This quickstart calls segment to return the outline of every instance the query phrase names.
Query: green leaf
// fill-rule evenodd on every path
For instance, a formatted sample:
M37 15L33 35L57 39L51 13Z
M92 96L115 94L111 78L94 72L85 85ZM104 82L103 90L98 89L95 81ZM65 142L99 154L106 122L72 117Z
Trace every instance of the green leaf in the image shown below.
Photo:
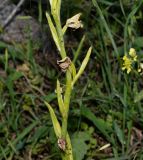
M8 47L6 43L1 41L0 42L0 48L7 48Z
M143 90L141 91L138 93L137 92L134 98L134 102L136 103L142 100L143 98Z
M72 139L72 144L73 150L74 160L83 160L85 155L86 155L88 148L88 144L87 146L86 141L89 141L90 139L90 135L85 132L77 132L73 134Z
M49 93L48 95L44 96L45 101L47 101L49 103L58 97L57 96L55 93Z
M5 72L7 72L8 64L8 51L9 50L5 49Z
M61 51L59 40L57 32L55 27L54 26L54 25L49 14L48 13L47 11L46 14L46 15L50 29L51 30L52 36L59 51Z
M86 117L88 119L92 122L93 122L93 123L105 137L111 142L113 142L112 139L111 139L109 134L107 133L110 132L112 131L112 129L108 123L103 120L104 119L98 118L90 111L91 110L86 107L82 106L81 111L82 116Z
M100 16L101 21L106 30L107 33L111 41L111 42L116 54L114 55L118 57L118 53L117 46L114 39L110 28L109 27L109 26L105 18L101 9L98 4L97 0L92 0L93 5L96 7L97 11L97 12Z
M143 40L143 37L136 37L134 43L135 46L141 48L139 47L143 47L143 42L142 44Z
M60 123L59 123L57 118L55 114L53 109L50 104L48 104L45 100L45 103L49 110L52 121L54 128L55 133L57 137L57 138L61 137L61 128Z
M118 138L118 139L123 146L125 143L124 135L123 132L115 121L114 122L114 126L115 132Z
M33 122L27 127L18 135L16 139L12 140L11 139L11 144L14 146L16 146L16 149L19 144L17 143L20 143L21 139L22 141L24 137L30 132L31 132L32 129L36 127L36 126L39 122L40 121L35 121ZM8 145L7 146L4 151L4 154L7 155L12 152L11 151L11 150ZM0 157L1 159L1 154Z
M8 77L5 84L6 84L7 87L9 91L10 96L12 99L13 101L14 99L14 97L16 93L14 91L14 86L13 88L14 81L15 81L22 77L24 75L20 72L14 71L14 73L11 73Z
M24 75L20 72L14 71L13 73L8 76L7 82L12 82L16 80L17 80L23 76Z
M35 129L35 133L34 133L33 137L30 137L32 138L28 140L28 143L32 143L32 142L36 143L39 139L47 135L49 128L46 126L39 126L39 127Z

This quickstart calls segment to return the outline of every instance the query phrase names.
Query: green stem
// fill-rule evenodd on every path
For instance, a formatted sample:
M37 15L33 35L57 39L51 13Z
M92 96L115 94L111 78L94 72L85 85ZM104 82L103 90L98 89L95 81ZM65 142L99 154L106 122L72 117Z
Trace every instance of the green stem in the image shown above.
M64 97L64 102L65 110L66 108L65 114L62 121L62 137L65 138L67 133L67 125L68 117L69 107L71 95L72 87L71 83L72 85L72 79L71 72L68 70L67 69L66 76L66 89Z
M68 117L66 116L67 117L63 117L62 124L62 138L66 139L65 138L67 133L67 125Z
M66 147L66 151L62 153L61 152L62 160L73 160L73 154L72 150L71 141L69 136L67 132L66 139L66 144L67 142Z
M59 37L61 50L60 49L60 54L62 58L62 59L66 57L67 55L66 54L64 42L64 38L62 29L60 19L61 18L55 15L53 15L55 21L57 32Z
M62 99L59 98L58 101L60 109L60 112L64 112L62 114L62 129L60 126L60 137L62 137L66 142L66 148L64 152L61 152L62 160L73 160L72 148L70 138L67 131L68 120L69 108L71 95L72 89L72 75L69 69L66 72L66 90L64 95L64 99L65 100L61 101ZM67 27L66 25L64 29L62 29L60 18L61 0L57 1L53 0L55 1L50 1L53 18L55 22L56 28L56 32L55 29L55 27L53 27L56 34L56 38L58 39L58 45L60 53L62 59L66 57L67 56L65 48L64 39L64 32L66 31ZM60 86L57 82L57 90L59 89L60 91ZM58 98L59 97L62 95L58 94ZM56 115L54 118L56 119ZM58 135L57 137L59 138ZM53 111L52 113L54 113ZM56 125L55 123L54 125ZM52 24L53 26L53 23Z

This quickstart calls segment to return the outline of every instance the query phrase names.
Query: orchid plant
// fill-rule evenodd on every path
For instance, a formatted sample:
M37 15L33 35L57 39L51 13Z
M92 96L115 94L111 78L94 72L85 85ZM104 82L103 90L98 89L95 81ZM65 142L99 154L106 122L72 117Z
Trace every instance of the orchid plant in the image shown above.
M72 146L71 143L69 135L67 130L68 122L68 117L70 104L71 94L74 86L77 81L81 75L83 73L91 55L92 47L89 48L85 57L81 65L79 70L77 72L74 63L74 61L69 58L66 52L64 40L64 36L68 27L75 29L77 29L84 26L80 20L81 13L79 13L75 15L69 19L67 19L65 26L62 27L61 22L60 16L61 4L61 0L49 0L51 8L51 14L47 13L46 11L46 15L52 36L59 52L61 57L61 60L57 61L57 63L61 69L61 71L65 73L66 84L65 85L65 90L63 94L62 90L59 79L58 81L57 79L57 85L56 89L58 104L59 109L61 116L62 121L60 123L54 111L54 110L50 104L46 101L45 102L45 103L49 110L57 140L57 144L61 151L61 154L62 160L73 160Z

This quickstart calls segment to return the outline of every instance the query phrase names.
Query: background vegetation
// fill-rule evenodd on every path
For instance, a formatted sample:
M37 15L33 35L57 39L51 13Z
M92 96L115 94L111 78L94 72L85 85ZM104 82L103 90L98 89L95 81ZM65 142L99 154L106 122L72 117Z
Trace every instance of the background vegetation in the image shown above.
M143 110L142 103L143 93L142 89L143 85L141 74L135 72L128 74L122 71L122 58L124 54L128 52L131 47L135 48L140 61L142 61L143 35L142 27L143 23L143 0L94 0L90 1L86 0L63 0L61 14L63 24L65 24L65 20L80 12L82 13L82 20L84 24L83 29L76 30L68 29L68 34L65 38L66 42L66 47L71 58L75 58L76 66L78 69L82 61L77 60L75 51L84 34L85 36L84 45L81 45L79 57L82 60L86 53L85 51L91 44L93 47L92 56L84 74L80 79L75 88L72 95L72 100L69 118L69 124L68 128L72 141L74 156L75 160L106 160L131 160L135 159L139 160L143 160L143 137L142 133L143 125ZM35 46L29 41L26 46L17 45L13 46L0 42L0 159L29 160L59 160L59 150L48 110L42 101L45 99L54 105L51 106L57 106L56 95L55 91L56 81L57 77L62 77L62 74L56 64L58 57L57 52L52 44L44 54L42 50L37 50ZM47 31L47 24L45 16L45 11L49 11L49 7L41 3L30 2L25 5L27 12L37 18L37 19ZM57 110L56 115L60 114Z

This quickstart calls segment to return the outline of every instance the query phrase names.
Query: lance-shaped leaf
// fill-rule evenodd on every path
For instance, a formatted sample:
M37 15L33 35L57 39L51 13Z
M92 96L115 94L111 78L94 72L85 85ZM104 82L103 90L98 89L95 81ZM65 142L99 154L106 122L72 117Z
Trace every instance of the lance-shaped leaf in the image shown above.
M46 106L47 106L50 113L50 114L52 121L55 133L57 137L57 138L61 137L61 128L60 123L59 123L54 111L50 104L45 101Z
M57 47L59 51L61 51L60 46L58 35L55 27L54 26L54 25L49 14L48 13L47 11L46 14L46 15L50 29L54 40Z
M85 69L86 66L89 60L91 54L92 48L93 47L90 47L87 52L86 57L84 59L78 72L73 80L72 85L72 87L79 78Z
M57 96L59 108L60 112L62 116L63 117L64 117L65 109L63 99L62 97L60 83L58 79L57 81Z

